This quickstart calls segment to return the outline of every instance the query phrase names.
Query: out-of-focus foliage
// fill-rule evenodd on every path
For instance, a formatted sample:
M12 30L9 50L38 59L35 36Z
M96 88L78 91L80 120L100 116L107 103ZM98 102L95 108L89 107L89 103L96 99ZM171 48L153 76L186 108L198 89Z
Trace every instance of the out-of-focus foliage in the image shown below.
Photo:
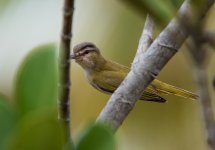
M8 139L12 133L14 129L13 129L15 126L17 120L17 116L13 107L9 104L9 100L8 100L4 97L0 95L0 148L1 150L5 150L6 148L7 143Z
M1 10L6 8L5 7L13 0L0 0L0 11L1 9L0 13L3 11Z
M51 149L58 150L62 148L63 135L63 131L61 126L57 118L56 104L57 94L56 87L57 83L56 56L56 49L54 45L46 45L35 49L27 56L19 69L17 80L15 87L15 93L16 104L13 108L7 99L7 101L1 97L0 102L0 120L1 124L0 133L0 147L6 150L9 149L20 150L39 149L44 150Z
M173 7L177 9L178 8L181 6L182 2L184 2L184 0L169 0L167 1L171 1L170 2L173 6Z
M63 131L61 126L58 120L57 121L56 113L54 113L49 111L43 112L45 111L38 113L34 114L30 114L27 116L17 124L17 129L15 133L14 134L13 139L11 139L11 143L12 143L9 147L9 149L14 150L49 150L47 149L56 150L61 150L63 145Z
M1 14L12 2L16 2L16 3L21 1L23 0L0 0L0 16Z
M130 8L131 6L135 11L139 12L140 15L144 15L148 12L157 19L160 23L165 24L167 24L170 20L176 13L179 7L182 2L182 0L121 0L122 2L126 2Z
M21 113L26 113L40 109L43 109L52 108L57 105L56 104L57 94L57 68L56 49L54 45L46 45L37 48L32 51L25 59L21 66L17 75L17 77L15 85L15 94L16 102Z
M15 93L16 107L12 107L8 100L1 96L0 97L0 149L5 150L49 150L47 149L56 150L62 150L64 146L65 135L63 127L57 118L57 81L56 46L50 44L41 46L35 49L27 55L18 71L17 79L15 83ZM83 136L78 145L78 150L114 150L114 139L112 134L107 127L99 124L87 129L87 133Z
M77 145L77 150L116 150L116 147L115 142L113 136L113 132L112 134L111 129L107 128L104 124L96 124L86 129L85 128L85 133L83 133L83 134L79 141Z

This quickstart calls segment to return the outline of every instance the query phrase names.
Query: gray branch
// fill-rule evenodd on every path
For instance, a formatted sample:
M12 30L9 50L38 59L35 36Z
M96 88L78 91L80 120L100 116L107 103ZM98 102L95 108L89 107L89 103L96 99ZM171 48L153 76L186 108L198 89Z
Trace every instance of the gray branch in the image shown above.
M154 19L149 15L147 15L147 16L144 27L142 32L141 39L140 37L138 48L136 53L136 57L147 50L147 49L151 44L153 41L154 25L155 27Z
M191 10L189 1L185 1L182 5L178 13L178 17L175 17L161 33L145 52L140 54L136 55L133 62L131 71L129 72L127 76L122 83L110 98L108 102L102 111L97 119L98 122L102 121L112 126L114 130L117 130L124 120L128 114L133 108L136 102L141 96L146 87L147 87L158 74L165 65L174 55L178 50L188 36L188 32L187 27L180 22L178 18L186 18L186 20L194 19L189 15ZM205 4L205 9L198 13L199 18L203 18L211 6L215 2L212 0L205 0L206 6Z
M202 118L204 122L205 126L206 136L207 142L212 149L213 150L215 150L215 125L213 111L212 107L212 103L211 98L209 92L207 76L205 68L199 67L201 66L196 66L195 69L194 73L196 82L197 83L199 98L199 104L202 116Z
M138 47L134 61L132 66L134 66L134 64L138 63L139 59L140 59L139 57L142 53L146 52L148 48L151 44L153 40L152 38L154 30L154 22L153 18L149 15L147 15L144 28L142 32L141 38L140 38ZM114 114L111 114L111 117L114 116L115 112L117 115L118 111L120 114L124 112L119 112L121 111L120 109L122 108L116 109L110 104L116 104L116 106L122 106L124 106L120 104L127 103L129 106L129 100L128 103L125 101L127 99L121 99L120 95L117 94L117 92L113 92L115 93L111 96L113 97L114 94L116 94L117 101L118 100L121 100L121 102L119 101L118 102L113 99L113 103L107 104L103 111L97 119L98 123L100 121L104 121L112 127L113 127L114 131L116 129L116 125L115 124L118 124L118 120L116 120L116 123L114 123L114 118L111 118L113 119L109 121L105 118L108 112L109 113L113 109L115 109L112 113ZM119 88L125 88L121 86L120 86ZM111 97L109 101L110 103L111 101ZM124 117L123 115L122 117L118 117L120 118ZM127 108L124 109L127 110ZM131 107L133 107L132 105ZM106 110L107 112L105 112Z
M199 96L199 100L200 112L201 112L203 121L204 121L207 140L207 142L211 148L211 149L215 150L215 123L212 102L209 92L209 88L208 84L206 66L207 68L207 62L209 58L208 51L203 44L210 43L210 40L206 41L207 40L202 41L201 39L204 39L206 33L204 33L203 28L203 26L199 26L196 31L195 33L191 33L192 35L192 42L190 39L189 44L190 52L192 59L194 63L194 73L195 80L197 84ZM197 35L199 36L194 36Z

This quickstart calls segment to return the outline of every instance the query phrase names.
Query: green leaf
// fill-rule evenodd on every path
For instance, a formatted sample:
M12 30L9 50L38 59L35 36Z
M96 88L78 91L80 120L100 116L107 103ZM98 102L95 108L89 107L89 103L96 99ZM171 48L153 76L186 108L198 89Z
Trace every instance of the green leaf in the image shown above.
M22 114L25 114L32 111L44 109L45 110L47 109L56 107L57 97L57 69L56 48L54 45L50 44L46 45L35 48L33 51L28 54L18 71L15 87L15 97L17 104L18 109L19 109Z
M11 2L11 0L0 0L0 14L3 12L2 9L5 10L3 9L7 9L6 8Z
M160 21L166 23L168 23L174 15L175 13L175 11L171 6L169 2L170 1L164 0L143 0L143 1L145 4L149 11L150 12Z
M45 112L33 113L29 114L24 117L23 118L20 123L17 127L16 135L13 139L9 147L10 150L62 150L63 146L63 137L64 137L63 133L63 129L56 117L56 112L47 111Z
M12 132L17 120L17 117L15 112L9 102L6 98L0 95L0 149L2 150L7 148L5 148L7 141L8 143L8 138L9 138Z
M184 1L185 0L170 0L170 2L173 6L173 7L177 9L181 6Z
M115 150L116 148L115 140L112 131L111 133L111 129L108 128L102 124L96 124L96 125L89 127L82 136L79 141L77 145L77 150Z
M159 23L163 24L167 24L172 18L175 14L176 13L176 9L173 6L171 1L169 0L120 0L122 1L130 5L127 5L132 8L136 11L140 13L138 14L145 16L146 13L150 13Z

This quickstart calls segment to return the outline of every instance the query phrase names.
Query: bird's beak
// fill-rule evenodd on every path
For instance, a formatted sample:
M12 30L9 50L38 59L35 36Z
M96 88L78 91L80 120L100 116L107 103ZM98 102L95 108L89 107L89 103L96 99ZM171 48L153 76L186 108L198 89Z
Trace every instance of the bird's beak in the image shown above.
M76 59L77 55L76 56L74 52L73 54L70 55L71 60L72 59Z

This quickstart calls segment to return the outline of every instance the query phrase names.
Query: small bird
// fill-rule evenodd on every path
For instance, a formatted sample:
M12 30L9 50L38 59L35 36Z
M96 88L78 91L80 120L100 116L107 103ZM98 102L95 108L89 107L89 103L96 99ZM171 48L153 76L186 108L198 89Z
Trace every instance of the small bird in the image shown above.
M110 94L114 92L118 87L126 76L130 70L129 68L117 63L110 60L105 59L101 54L100 50L93 43L89 42L84 42L75 46L73 50L73 54L71 55L71 59L75 59L76 62L84 69L88 82L95 88L100 91L104 93ZM160 95L165 94L167 95L170 94L194 100L198 98L198 96L190 92L185 90L168 84L163 82L156 79L154 79L151 83L145 90L143 94L140 99L141 100L149 101L160 102L162 103L167 101Z

